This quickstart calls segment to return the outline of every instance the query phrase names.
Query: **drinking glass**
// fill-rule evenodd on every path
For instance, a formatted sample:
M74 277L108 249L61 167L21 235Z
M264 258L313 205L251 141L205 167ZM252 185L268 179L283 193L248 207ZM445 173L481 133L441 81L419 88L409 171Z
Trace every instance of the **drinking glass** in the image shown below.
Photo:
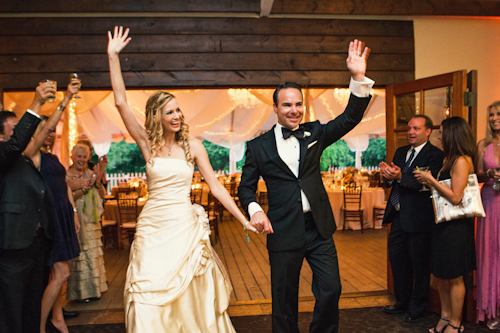
M48 80L45 80L38 83L41 84L42 84L46 82L50 82L54 84L54 85L57 92L57 83L56 81L47 79ZM54 102L56 100L56 96L54 93L54 97L49 97L45 100L48 102Z
M77 73L71 73L70 76L70 80L73 81L79 81L79 87L81 87L81 80L79 78ZM78 93L73 96L74 99L78 99L82 97L78 95Z
M417 167L416 170L423 171L424 171L424 172L429 170L429 167L427 166L423 167ZM430 191L429 188L428 189L425 185L425 183L419 191Z

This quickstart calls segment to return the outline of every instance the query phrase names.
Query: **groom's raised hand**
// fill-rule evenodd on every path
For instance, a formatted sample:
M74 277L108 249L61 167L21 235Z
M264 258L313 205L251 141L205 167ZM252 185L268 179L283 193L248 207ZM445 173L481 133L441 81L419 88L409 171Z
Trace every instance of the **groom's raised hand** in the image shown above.
M350 42L348 54L346 61L347 66L354 80L359 82L363 81L365 76L367 65L367 60L371 50L367 47L365 47L365 43L356 39Z
M250 222L251 226L255 228L259 234L260 233L267 234L274 233L272 226L267 216L263 211L259 211L252 215Z

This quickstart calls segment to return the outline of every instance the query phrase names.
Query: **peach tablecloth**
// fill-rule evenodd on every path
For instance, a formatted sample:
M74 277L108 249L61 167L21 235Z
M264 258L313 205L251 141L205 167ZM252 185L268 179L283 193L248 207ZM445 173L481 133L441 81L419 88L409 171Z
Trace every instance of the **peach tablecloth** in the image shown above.
M367 190L363 189L361 199L361 205L364 210L363 217L364 222L363 225L364 228L373 228L378 229L382 228L382 221L378 220L376 225L374 225L373 218L373 206L379 204L384 204L385 194L383 188L368 188ZM327 190L330 202L338 229L342 230L344 221L342 208L343 204L343 190ZM360 230L360 224L357 222L348 222L346 225L346 229Z

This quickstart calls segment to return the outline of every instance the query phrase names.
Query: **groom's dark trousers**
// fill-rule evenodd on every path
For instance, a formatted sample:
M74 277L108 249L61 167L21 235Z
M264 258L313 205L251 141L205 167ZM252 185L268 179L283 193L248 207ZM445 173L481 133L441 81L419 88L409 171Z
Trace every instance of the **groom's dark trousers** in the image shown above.
M299 274L304 257L306 258L313 272L312 288L316 301L310 333L338 332L338 303L341 291L337 254L332 236L336 229L336 226L326 190L323 185L320 170L320 158L323 150L346 134L360 122L371 97L359 98L351 94L350 99L345 111L335 119L323 125L317 121L302 124L307 136L299 141L300 149L299 172L297 177L279 156L277 148L274 128L268 132L247 143L246 159L239 188L239 198L243 208L248 214L248 205L256 200L257 183L261 176L265 181L267 189L269 206L267 214L275 233L266 236L271 268L273 332L293 333L297 331ZM309 201L311 210L304 214L301 197L302 190Z

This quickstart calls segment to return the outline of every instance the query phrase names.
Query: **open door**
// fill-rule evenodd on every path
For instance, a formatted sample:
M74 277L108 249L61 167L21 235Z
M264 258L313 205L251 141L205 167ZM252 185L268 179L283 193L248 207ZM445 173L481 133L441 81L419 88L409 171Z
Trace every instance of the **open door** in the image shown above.
M433 121L435 129L439 129L440 125L443 120L452 116L458 116L467 120L471 126L474 137L476 139L477 123L477 70L468 73L464 70L392 85L386 87L386 147L388 163L391 162L397 148L408 144L407 137L407 122L416 114L428 115ZM463 319L469 321L475 320L475 305L471 286L468 287L465 301ZM431 287L429 309L439 314L440 310L439 298L437 290L433 288L431 279ZM394 293L392 272L388 258L388 291ZM440 148L440 144L437 140L437 131L433 131L430 137L430 142Z

